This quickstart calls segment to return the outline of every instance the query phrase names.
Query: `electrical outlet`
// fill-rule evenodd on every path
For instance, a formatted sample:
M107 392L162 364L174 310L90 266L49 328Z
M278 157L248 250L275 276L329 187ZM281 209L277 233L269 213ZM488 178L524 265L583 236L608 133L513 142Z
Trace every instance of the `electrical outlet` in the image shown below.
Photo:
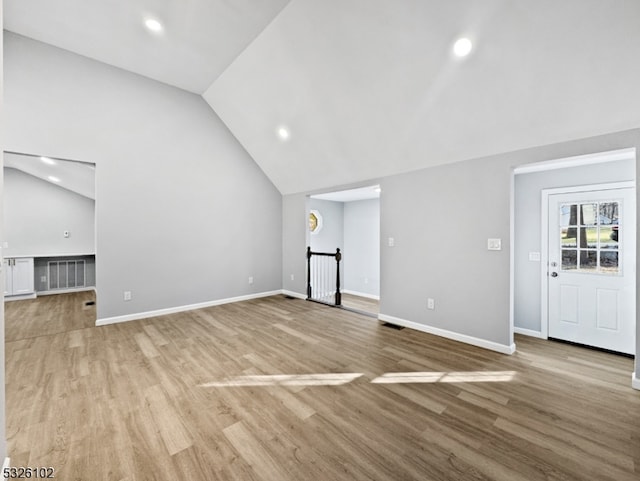
M41 276L40 281L41 279L42 284L43 283L47 281L47 277L45 276Z
M489 238L487 241L487 249L489 250L500 251L501 249L501 239L497 238Z
M250 276L248 279L249 284L252 285L254 283L254 279L253 276Z
M294 274L291 274L290 277L291 281L294 281Z
M427 301L427 309L432 310L436 309L435 308L435 303L434 299L430 298L428 298Z
M132 292L130 291L124 291L123 294L124 301L130 301L132 298Z

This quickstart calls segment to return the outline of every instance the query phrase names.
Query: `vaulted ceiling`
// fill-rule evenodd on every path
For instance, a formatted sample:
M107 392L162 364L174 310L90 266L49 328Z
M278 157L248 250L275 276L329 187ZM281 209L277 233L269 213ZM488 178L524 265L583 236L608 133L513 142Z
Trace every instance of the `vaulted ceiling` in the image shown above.
M4 28L8 30L198 94L203 93L212 83L263 30L290 0L54 0L4 0ZM147 19L154 19L162 23L164 31L158 35L146 29L142 22Z
M441 164L640 126L640 27L640 3L636 0L237 0L133 0L126 2L111 0L5 0L5 25L7 29L202 95L282 193L320 190ZM455 58L451 46L461 36L474 42L470 56ZM141 25L144 16L157 18L166 25L163 34L151 34Z
M95 200L95 164L21 154L10 152L4 152L4 168L10 168L15 169L61 188L66 189L81 195L90 199Z

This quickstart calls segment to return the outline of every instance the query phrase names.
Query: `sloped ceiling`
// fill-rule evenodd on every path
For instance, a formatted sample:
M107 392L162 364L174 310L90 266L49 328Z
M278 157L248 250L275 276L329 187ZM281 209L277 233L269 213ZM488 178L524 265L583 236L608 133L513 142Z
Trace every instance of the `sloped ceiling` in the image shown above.
M30 155L19 154L11 152L4 152L4 167L18 170L52 184L71 191L93 200L95 200L95 165L90 163L79 162L67 160L46 158Z
M4 0L6 29L202 95L282 193L323 190L370 180L435 165L626 129L640 126L640 0L129 0ZM452 43L463 35L475 42L471 55L463 59L452 56ZM156 17L166 25L164 35L153 35L141 26L144 16ZM276 134L281 127L291 134L285 141Z
M640 2L633 0L394 0L294 0L205 92L204 97L283 194L327 188L435 165L640 126L640 27ZM461 35L474 41L473 54L463 59L452 56L451 45ZM289 139L281 140L276 133L281 126L289 130Z
M4 0L4 27L8 30L163 82L196 93L201 94L282 9L290 0L40 0ZM145 18L153 18L164 24L164 32L158 35L148 31L143 24Z

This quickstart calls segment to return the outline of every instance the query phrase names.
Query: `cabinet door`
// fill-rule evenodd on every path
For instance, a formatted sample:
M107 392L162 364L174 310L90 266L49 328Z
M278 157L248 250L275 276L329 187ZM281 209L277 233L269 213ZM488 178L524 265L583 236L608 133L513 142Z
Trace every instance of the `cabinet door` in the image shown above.
M12 295L13 287L13 274L12 265L10 267L11 259L4 259L2 268L4 272L4 296Z
M16 258L13 268L13 295L19 295L34 293L34 258Z

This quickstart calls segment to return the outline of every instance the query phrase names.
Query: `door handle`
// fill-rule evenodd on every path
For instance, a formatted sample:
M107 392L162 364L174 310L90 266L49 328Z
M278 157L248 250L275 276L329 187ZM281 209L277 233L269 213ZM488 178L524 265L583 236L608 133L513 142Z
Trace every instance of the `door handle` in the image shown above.
M551 275L551 277L557 277L558 275L558 273L556 272L552 272Z

